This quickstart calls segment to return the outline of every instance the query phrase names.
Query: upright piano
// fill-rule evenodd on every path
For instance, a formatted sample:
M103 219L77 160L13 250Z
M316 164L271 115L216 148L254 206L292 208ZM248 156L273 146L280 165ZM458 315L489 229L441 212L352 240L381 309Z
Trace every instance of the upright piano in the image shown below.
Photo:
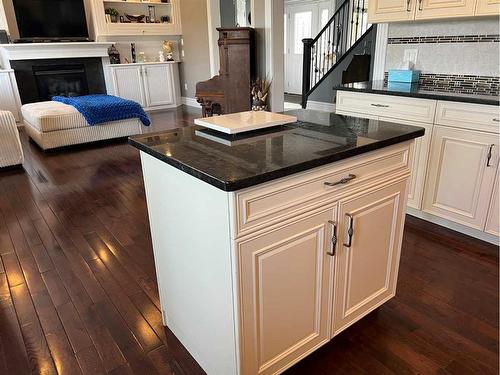
M237 28L217 28L219 35L218 41L220 61L220 70L218 75L206 81L198 82L196 86L196 98L202 107L204 117L208 117L216 115L247 111L251 109L251 83L255 76L255 56L254 29L245 27Z

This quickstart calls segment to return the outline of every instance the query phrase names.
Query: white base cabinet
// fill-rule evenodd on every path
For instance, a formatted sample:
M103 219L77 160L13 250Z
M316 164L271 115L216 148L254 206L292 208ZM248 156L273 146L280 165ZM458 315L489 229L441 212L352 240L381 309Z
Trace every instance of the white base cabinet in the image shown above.
M484 231L497 171L498 155L498 135L468 130L435 125L433 133L430 160L426 184L423 211Z
M499 224L498 179L500 115L498 106L410 98L379 94L345 91L337 91L336 113L425 127L426 135L415 141L415 158L408 192L409 196L408 201L409 213L490 242L498 243Z
M236 192L225 192L201 181L143 152L141 156L164 323L169 327L209 375L234 375L279 374L395 295L407 196L414 141L409 141ZM326 184L346 176L356 172L359 177L347 184L331 187Z
M173 108L181 105L180 94L180 88L178 68L178 62L170 63L135 64L119 64L110 66L114 92L113 94L120 97L138 102L141 106L147 110L164 109Z

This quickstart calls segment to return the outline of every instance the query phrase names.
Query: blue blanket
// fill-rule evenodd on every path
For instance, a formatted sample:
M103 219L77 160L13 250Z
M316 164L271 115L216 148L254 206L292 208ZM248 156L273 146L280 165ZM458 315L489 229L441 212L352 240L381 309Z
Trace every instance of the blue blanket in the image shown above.
M140 105L133 101L113 96L100 94L98 95L88 95L76 97L72 97L54 96L51 100L70 105L77 109L91 126L102 123L127 119L132 118L138 118L145 126L149 126L151 122L148 116Z

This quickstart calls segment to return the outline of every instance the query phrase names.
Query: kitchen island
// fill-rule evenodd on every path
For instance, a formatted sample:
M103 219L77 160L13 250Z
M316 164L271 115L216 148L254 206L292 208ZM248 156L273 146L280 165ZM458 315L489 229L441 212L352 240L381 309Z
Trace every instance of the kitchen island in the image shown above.
M235 136L228 136L196 125L160 133L132 137L129 142L140 150L164 324L169 327L208 374L229 375L277 374L282 372L395 295L409 179L411 172L414 139L423 136L424 128L310 111L297 111L299 122Z

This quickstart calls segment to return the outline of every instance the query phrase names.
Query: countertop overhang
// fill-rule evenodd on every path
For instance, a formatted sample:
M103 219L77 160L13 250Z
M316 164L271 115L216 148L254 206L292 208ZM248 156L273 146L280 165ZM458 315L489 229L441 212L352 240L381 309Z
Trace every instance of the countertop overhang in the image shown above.
M300 119L297 123L249 133L238 137L224 137L208 129L195 125L163 132L134 136L129 138L129 143L138 149L182 171L225 191L235 191L287 176L423 136L425 132L425 128L394 123L338 115L331 113L306 110L286 112L295 115Z
M500 96L478 94L473 92L468 93L464 93L441 91L437 88L433 90L421 87L417 84L411 86L410 90L404 90L396 88L389 88L385 82L381 80L379 81L374 81L353 83L345 84L334 87L334 90L341 91L354 91L368 93L407 97L435 100L439 100L470 103L477 104L494 105L498 106L500 103Z

